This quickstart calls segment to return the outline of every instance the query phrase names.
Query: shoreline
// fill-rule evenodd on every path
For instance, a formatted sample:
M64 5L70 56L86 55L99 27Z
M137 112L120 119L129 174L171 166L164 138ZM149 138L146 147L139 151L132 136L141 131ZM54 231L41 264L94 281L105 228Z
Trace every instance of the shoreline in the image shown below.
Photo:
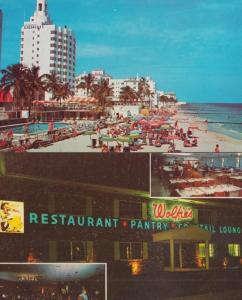
M203 130L195 130L195 135L198 136L198 144L197 151L193 151L195 147L187 148L189 153L190 152L214 152L214 151L216 144L219 144L221 153L222 152L237 152L241 151L242 147L242 142L238 139L233 138L225 134L218 133L214 131L212 131L208 129L207 131ZM192 115L188 115L184 112L182 112L178 111L178 112L174 119L187 119L190 121L186 122L180 122L184 127L184 128L188 129L189 125L197 123L199 128L199 124L205 124L205 120L200 117L199 117ZM180 150L182 149L177 149Z
M224 115L224 118L211 118L210 115L214 116L215 112L207 110L209 111L202 112L198 110L193 110L187 109L186 111L186 107L182 106L178 106L177 109L178 112L181 113L189 118L195 118L202 121L207 120L209 125L209 130L217 134L230 137L231 138L237 140L242 140L242 123L241 119L242 118L238 119L238 115L242 117L242 112L241 114L240 110L242 107L242 103L234 103L235 106L240 104L241 108L239 107L235 113L235 110L231 116L228 112L218 111L216 114L216 116L220 115ZM192 105L192 103L187 103L188 105ZM234 129L233 126L237 126ZM219 103L215 103L216 105ZM233 117L234 115L235 119Z

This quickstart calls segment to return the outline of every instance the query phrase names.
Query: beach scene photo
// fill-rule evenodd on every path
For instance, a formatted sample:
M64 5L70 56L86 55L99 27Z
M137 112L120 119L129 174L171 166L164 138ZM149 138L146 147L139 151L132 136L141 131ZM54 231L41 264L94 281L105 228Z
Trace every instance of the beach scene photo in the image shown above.
M151 197L181 197L185 198L196 197L205 197L228 198L228 202L232 198L238 198L242 197L242 168L241 153L188 153L174 154L170 153L164 154L155 154L151 154Z
M178 153L183 152L239 152L242 148L242 94L240 86L241 72L241 56L240 17L241 1L188 1L144 0L140 2L123 0L112 2L108 0L99 2L95 0L73 1L72 5L60 0L58 6L54 0L22 0L21 5L15 0L10 3L0 0L0 151L9 152L158 152Z

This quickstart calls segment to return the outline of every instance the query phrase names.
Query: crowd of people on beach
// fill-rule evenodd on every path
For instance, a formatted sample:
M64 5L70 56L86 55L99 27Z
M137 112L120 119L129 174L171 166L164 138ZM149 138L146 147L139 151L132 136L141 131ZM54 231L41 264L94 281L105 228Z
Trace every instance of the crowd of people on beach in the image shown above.
M184 148L191 148L199 146L199 137L194 134L195 130L199 131L199 127L184 127L178 118L176 118L176 111L172 111L146 110L144 114L132 115L129 111L126 117L122 114L116 113L115 116L103 116L98 120L86 120L88 124L87 126L84 120L79 120L75 119L69 120L65 119L61 122L67 125L61 128L55 128L55 123L53 119L48 122L48 128L45 133L41 132L43 137L39 138L41 134L30 132L29 128L31 124L39 125L40 119L33 119L32 122L27 121L23 126L23 133L16 137L14 135L13 129L7 129L2 132L2 137L0 140L0 149L6 148L16 152L20 152L25 151L31 148L47 147L54 143L90 132L91 144L92 148L98 149L102 152L123 152L138 151L143 149L148 146L165 149L166 152L182 152L181 147L181 143L178 144L176 141L181 141ZM216 145L214 152L220 152L220 146ZM18 137L18 144L15 143ZM162 147L167 144L167 147ZM177 149L177 144L180 147Z

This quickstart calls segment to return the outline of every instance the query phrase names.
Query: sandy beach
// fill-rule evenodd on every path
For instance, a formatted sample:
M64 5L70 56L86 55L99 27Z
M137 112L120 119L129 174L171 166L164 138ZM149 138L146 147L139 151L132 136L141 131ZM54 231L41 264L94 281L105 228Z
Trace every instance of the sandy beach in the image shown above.
M183 141L179 140L175 140L176 151L177 150L184 152L214 152L216 144L218 144L221 152L240 152L242 149L242 141L233 138L225 135L206 130L205 124L204 120L201 120L200 118L189 115L185 115L185 114L180 112L173 118L174 122L178 119L178 128L183 128L185 132L191 124L196 126L201 130L194 130L194 134L198 139L198 147L183 147ZM91 148L91 141L90 136L80 135L80 136L66 140L58 142L46 148L32 149L27 152L101 152L101 148ZM168 145L163 145L159 148L152 146L147 145L142 147L144 148L134 153L155 152L168 152ZM105 134L108 129L103 129L101 133ZM109 143L109 146L116 145L116 141L112 143Z

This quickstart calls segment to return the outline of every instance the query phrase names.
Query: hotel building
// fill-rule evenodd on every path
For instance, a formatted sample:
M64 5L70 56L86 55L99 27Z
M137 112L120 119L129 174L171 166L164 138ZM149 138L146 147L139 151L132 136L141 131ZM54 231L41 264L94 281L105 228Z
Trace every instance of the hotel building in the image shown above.
M93 78L93 84L97 84L100 83L101 80L106 80L110 81L111 77L110 75L106 74L104 70L94 70L90 72ZM75 95L79 97L87 97L87 90L85 89L77 88L78 85L82 82L84 82L84 80L83 78L88 75L85 71L84 73L80 74L81 75L76 76L75 89Z
M115 79L113 78L102 70L95 70L89 73L93 74L92 75L94 79L94 84L97 83L97 84L103 79L108 80L109 84L109 85L113 90L112 100L115 102L120 102L120 98L121 92L124 87L128 86L134 90L136 92L138 92L138 90L140 79L138 76L134 78L124 79ZM157 101L156 84L150 77L145 77L146 81L149 86L150 91L154 94L151 98L151 100L155 105ZM76 96L83 97L87 97L87 91L84 89L78 89L76 88L75 92ZM79 75L76 78L76 86L82 82L83 82L83 77L87 75L88 74L84 73ZM145 101L149 102L149 101L148 97L146 97Z
M145 170L148 165L148 155L133 155L132 160L125 156L104 158L104 156L93 156L87 159L87 155L81 156L66 156L64 160L62 155L40 155L45 169L38 167L36 155L20 156L4 156L1 160L0 192L1 206L1 219L0 241L2 249L0 256L0 261L27 261L30 249L35 249L40 261L49 262L108 262L110 270L130 272L135 275L156 269L166 271L220 268L238 267L241 263L242 228L241 213L241 200L231 199L201 200L185 200L150 199L147 190L148 175ZM22 216L13 216L9 221L4 219L4 215L6 207L10 210L11 205L16 206L16 202L21 207ZM116 172L122 163L125 167L126 175L130 174L129 178L136 178L127 180L122 172ZM99 159L99 171L93 166Z
M113 100L115 101L119 101L122 89L123 88L127 86L131 87L135 92L138 92L139 82L140 82L140 78L138 76L134 78L124 79L111 79L110 81L110 85L113 89ZM149 77L145 77L146 81L149 86L150 91L155 94L152 98L150 99L154 101L156 95L156 83ZM149 101L149 99L147 97L145 100Z
M37 0L36 10L33 16L31 17L29 22L25 22L21 32L21 49L20 62L28 67L39 66L41 74L49 74L53 73L57 74L61 82L65 83L69 83L70 87L74 90L75 84L76 49L76 39L71 29L69 29L65 26L64 28L54 25L48 14L47 0Z

